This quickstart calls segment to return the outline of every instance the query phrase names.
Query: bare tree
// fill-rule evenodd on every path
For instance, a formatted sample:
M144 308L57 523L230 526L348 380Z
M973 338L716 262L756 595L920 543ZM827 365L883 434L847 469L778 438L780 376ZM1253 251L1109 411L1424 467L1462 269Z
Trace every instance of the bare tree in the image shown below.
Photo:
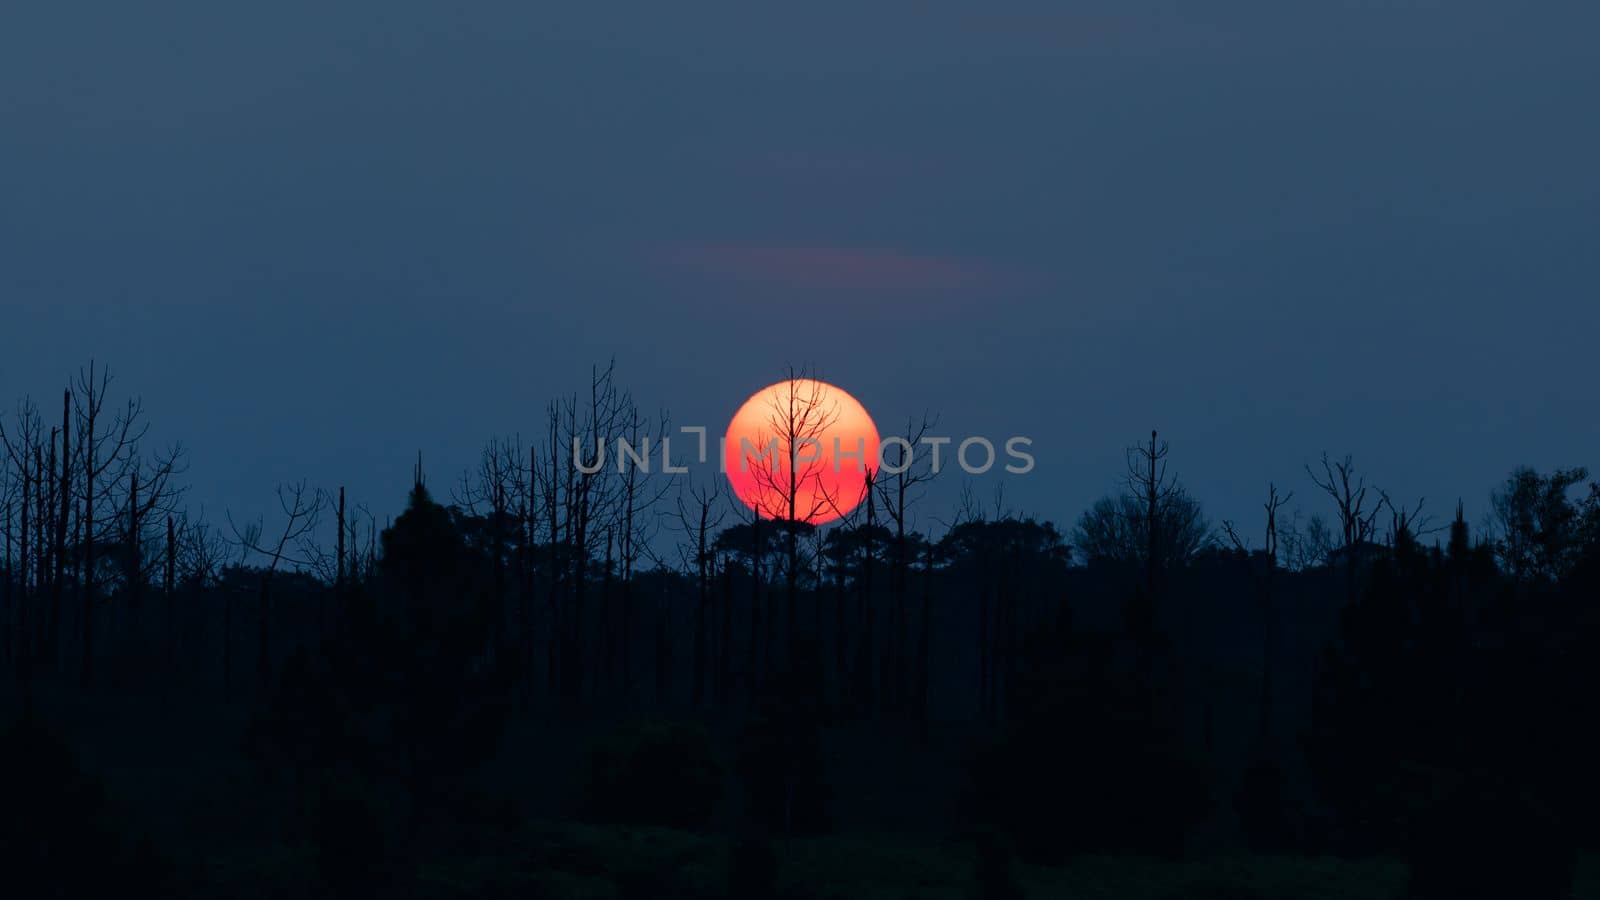
M1150 443L1128 448L1124 493L1102 498L1081 515L1073 532L1073 543L1087 561L1110 561L1138 566L1144 576L1146 592L1154 598L1162 573L1186 562L1210 542L1209 530L1200 505L1167 470L1168 444L1157 440L1157 433L1152 430Z
M150 519L176 513L182 492L175 479L183 471L184 455L181 446L173 445L146 458L141 447L149 428L140 398L129 398L116 413L107 412L106 403L113 376L91 362L87 371L81 371L72 394L78 429L81 439L82 485L77 499L82 502L83 596L82 682L92 682L95 614L106 578L98 569L99 548L115 546L116 576L127 599L128 609L137 616L143 588L159 558L146 544L152 539L146 532Z
M1128 472L1126 477L1129 494L1142 511L1142 533L1146 546L1144 555L1147 589L1152 599L1159 594L1159 578L1169 569L1186 561L1208 541L1198 502L1188 495L1176 478L1168 474L1169 445L1164 441L1158 442L1158 433L1152 429L1149 445L1137 445L1127 451Z
M675 476L660 477L646 483L644 466L648 465L652 440L657 447L666 447L664 441L669 425L669 416L663 411L653 420L641 416L630 399L626 399L618 420L628 448L638 453L630 459L625 459L623 445L619 443L617 463L619 482L615 507L615 525L618 533L621 589L621 620L618 639L622 658L622 692L625 697L631 695L633 684L631 652L634 614L634 573L639 560L650 553L658 522L649 512L676 484ZM658 677L658 691L662 687Z
M1263 506L1265 513L1264 546L1257 567L1248 544L1239 534L1231 521L1224 520L1222 528L1230 543L1252 563L1251 576L1256 588L1261 617L1262 669L1260 723L1260 738L1264 752L1269 745L1272 732L1272 691L1277 620L1274 590L1274 582L1278 567L1279 536L1278 529L1278 514L1293 496L1293 492L1280 496L1275 484L1269 483L1268 497Z
M482 449L476 471L464 473L455 494L455 503L476 517L483 517L488 524L485 549L490 560L492 596L496 628L494 645L498 654L512 653L511 640L510 572L512 539L520 530L520 518L513 516L512 505L520 490L524 452L519 438L494 438Z
M912 452L938 423L925 412L919 421L908 419L904 432L896 443L897 457L894 463L885 462L883 471L874 480L886 516L894 528L894 563L884 666L888 690L884 701L891 706L906 704L910 690L918 696L925 695L922 686L926 680L930 642L928 630L931 626L931 592L924 592L914 673L908 685L907 665L909 633L907 593L911 560L907 533L910 506L920 498L923 485L933 479L937 472L930 457L918 457Z
M1362 548L1371 544L1376 532L1376 520L1383 507L1382 496L1368 508L1369 494L1378 494L1355 469L1351 455L1347 455L1341 460L1332 462L1325 452L1321 458L1321 476L1307 464L1306 470L1315 485L1332 499L1335 506L1339 528L1339 551L1344 559L1346 575L1347 600L1354 600L1358 555Z
M712 614L710 582L713 560L710 545L710 535L719 528L727 513L719 481L714 481L708 486L689 482L679 493L676 506L678 523L686 543L680 546L684 567L696 573L698 595L695 613L692 658L692 701L697 708L704 701L710 645L709 627Z
M530 468L531 490L537 494L542 505L547 534L548 582L547 592L548 614L547 642L548 682L553 691L557 688L561 669L560 653L560 637L563 633L560 599L563 573L566 569L566 548L561 527L561 512L568 507L561 494L564 485L570 491L574 467L570 464L563 468L560 464L563 451L560 438L562 420L560 403L552 402L546 408L546 458L542 459L536 451L530 451Z
M569 703L582 696L584 682L586 590L590 563L605 536L605 529L595 527L596 523L610 521L618 495L614 471L605 466L606 448L614 443L632 401L614 382L614 363L592 369L588 398L582 401L576 393L562 404L556 424L561 440L552 447L551 477L561 480L563 517L560 546L568 571L566 581L571 587L570 615L562 623L560 689ZM564 466L558 462L563 448L572 455Z
M1308 517L1302 526L1300 514L1298 510L1292 520L1279 526L1282 549L1281 558L1286 568L1295 571L1301 571L1330 564L1332 552L1335 546L1336 539L1326 520L1320 515L1314 514Z
M19 680L26 686L30 681L34 639L30 618L31 594L30 585L35 549L30 541L30 532L38 527L37 504L39 475L35 464L43 425L36 406L26 398L19 405L16 415L17 423L9 432L0 420L0 437L18 485L18 517L17 555L14 563L16 588L15 655Z
M228 542L214 531L202 512L195 518L184 517L179 529L180 550L179 556L180 582L201 591L215 585L228 554Z
M1390 509L1390 526L1385 538L1388 545L1395 549L1414 547L1418 539L1427 535L1438 532L1443 526L1433 526L1431 516L1423 513L1426 498L1420 498L1410 507L1396 503L1386 492L1379 490L1380 506Z
M767 399L767 409L762 428L758 430L757 443L766 449L775 441L777 453L771 463L759 462L750 469L756 485L753 500L760 515L787 522L785 574L788 634L791 641L796 640L800 529L839 504L840 499L831 495L826 477L831 457L824 450L823 441L840 418L839 404L827 384L791 367L786 380L778 385Z
M264 521L259 519L242 528L228 516L235 543L242 551L257 554L265 559L259 582L258 607L259 620L258 675L263 686L269 684L271 671L271 644L270 640L271 590L273 577L279 568L286 563L296 570L311 566L310 556L291 553L299 548L300 542L316 528L324 499L321 492L311 491L303 480L291 485L280 485L277 491L278 502L284 518L283 526L276 539L270 543L263 540Z
M70 388L63 392L62 415L58 485L53 495L59 505L55 514L55 530L52 550L53 566L47 645L47 651L52 663L60 653L60 628L68 553L67 542L69 519L72 513L71 477L74 461L70 439L71 430L72 392ZM56 472L54 446L52 441L52 464L49 469L52 475Z
M0 538L3 542L3 548L0 552L0 609L0 666L9 665L13 660L15 632L13 583L15 576L14 557L13 510L16 502L17 486L9 467L0 464Z

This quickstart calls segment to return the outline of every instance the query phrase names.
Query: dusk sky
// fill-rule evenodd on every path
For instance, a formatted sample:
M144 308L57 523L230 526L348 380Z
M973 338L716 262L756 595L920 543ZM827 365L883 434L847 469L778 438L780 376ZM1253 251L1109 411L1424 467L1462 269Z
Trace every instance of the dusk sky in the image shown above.
M1301 467L1324 451L1352 454L1376 482L1445 516L1461 494L1474 520L1511 467L1600 464L1595 355L1600 323L1599 6L1592 3L1251 2L654 4L62 2L9 5L0 16L0 394L7 416L27 393L50 410L67 378L93 357L144 398L157 437L189 448L192 505L255 514L286 479L348 489L382 515L399 510L418 449L434 482L451 483L492 435L537 433L549 398L587 385L589 366L611 359L642 405L718 432L748 394L803 365L859 397L887 433L927 408L951 436L1032 437L1037 470L1006 484L1009 506L1067 524L1121 476L1123 448L1157 426L1173 445L1173 468L1215 519L1235 518L1254 535L1267 479L1298 491L1293 507L1325 511ZM961 480L950 472L924 515L946 514Z

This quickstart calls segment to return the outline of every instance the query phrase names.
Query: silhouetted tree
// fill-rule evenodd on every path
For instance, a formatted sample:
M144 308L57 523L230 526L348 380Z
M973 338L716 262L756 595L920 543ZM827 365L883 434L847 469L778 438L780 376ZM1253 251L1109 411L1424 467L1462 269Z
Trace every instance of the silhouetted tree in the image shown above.
M1554 581L1570 573L1583 548L1583 513L1570 496L1572 489L1589 476L1585 468L1558 469L1548 475L1542 475L1530 468L1520 467L1490 496L1496 530L1495 547L1502 567L1519 581L1534 579Z
M777 452L752 461L741 453L741 465L749 465L756 486L751 501L761 516L789 523L813 523L818 517L844 507L852 499L831 496L826 477L831 455L823 442L840 417L839 402L828 385L791 368L785 380L777 385L767 399L763 422L757 436L758 452L765 453L773 441ZM786 548L784 571L786 591L787 633L791 646L797 639L798 584L801 568L799 551L802 528L784 528ZM871 466L864 458L859 463L865 472ZM875 448L864 447L863 457Z
M931 455L919 456L914 452L937 422L924 414L920 422L908 420L904 433L895 441L896 457L892 463L885 461L884 470L873 479L887 519L894 531L891 594L884 665L885 681L885 702L890 708L905 706L912 695L920 700L928 646L926 632L932 611L924 604L915 668L908 677L908 659L912 654L909 643L908 598L911 563L916 556L915 535L907 533L911 506L919 499L922 486L937 475Z
M677 497L677 515L682 534L687 542L681 550L685 567L695 572L697 595L694 618L692 696L693 706L701 706L705 698L708 664L711 643L712 601L711 576L714 565L712 532L719 527L727 512L723 505L720 487L715 482L710 486L688 483Z
M310 554L304 552L303 542L319 522L323 499L320 493L312 491L303 481L290 485L280 485L276 492L284 523L275 541L268 543L262 539L263 523L260 519L241 527L229 519L237 545L244 551L261 555L268 562L260 573L258 600L258 647L257 672L263 686L269 681L272 667L271 645L272 587L274 577L280 567L286 564L297 571L309 565Z
M1371 547L1376 535L1376 520L1383 507L1379 501L1368 507L1370 488L1354 466L1352 457L1348 454L1341 460L1333 463L1325 452L1320 459L1322 475L1318 475L1309 464L1305 467L1308 475L1316 486L1330 497L1335 506L1338 526L1338 553L1344 566L1347 601L1353 602L1357 588L1357 572L1366 550Z
M1167 470L1168 443L1158 441L1154 430L1149 443L1128 448L1124 492L1118 496L1102 498L1079 518L1072 540L1086 562L1110 562L1137 567L1144 576L1146 594L1153 598L1166 571L1183 564L1209 543L1210 531L1199 504Z

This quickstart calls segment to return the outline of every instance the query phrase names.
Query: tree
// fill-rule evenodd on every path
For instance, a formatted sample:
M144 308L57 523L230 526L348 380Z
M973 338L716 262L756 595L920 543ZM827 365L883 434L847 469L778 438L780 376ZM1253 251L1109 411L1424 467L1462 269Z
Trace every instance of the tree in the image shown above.
M893 554L894 564L884 666L886 687L885 700L889 706L906 703L908 689L918 699L924 698L929 641L927 632L931 624L930 592L924 592L915 669L909 684L907 679L908 635L908 585L911 561L916 555L916 535L907 532L911 505L919 499L922 485L932 480L937 474L931 459L914 457L912 451L937 423L924 414L920 421L908 420L904 432L896 442L897 458L893 464L885 462L884 469L874 480L885 515L894 528Z
M1072 553L1055 524L1004 513L993 518L968 511L945 532L934 553L946 562L945 571L953 590L978 593L979 707L985 717L997 717L1012 697L1026 636L1039 626L1059 624L1066 611L1065 600L1058 592ZM1028 609L1028 600L1044 601Z
M572 456L564 471L564 511L562 552L569 571L566 583L571 585L571 613L564 625L560 684L563 697L571 704L582 695L584 682L585 604L590 561L606 530L594 527L596 522L605 521L616 500L614 479L605 463L606 447L614 443L632 407L631 398L615 386L613 362L603 369L592 368L588 401L581 401L575 392L563 405L560 429L563 447L570 448Z
M1491 496L1491 509L1497 533L1495 540L1496 554L1503 568L1519 581L1539 580L1554 581L1564 577L1575 565L1584 547L1585 511L1570 498L1572 488L1588 478L1588 471L1582 467L1558 469L1545 476L1528 467L1518 467Z
M629 697L633 689L632 658L634 607L634 576L640 560L651 554L658 518L647 514L676 484L676 475L646 481L644 467L648 464L652 439L665 452L669 418L664 412L654 422L641 416L629 397L620 418L622 433L631 456L631 465L624 457L624 444L619 442L617 450L619 478L614 514L614 526L617 530L621 583L621 623L613 639L620 647L622 662L622 694ZM666 632L658 627L658 655ZM665 623L663 611L657 625ZM658 680L658 691L664 687Z
M264 686L268 683L272 667L270 638L271 592L273 578L280 566L287 563L297 571L308 566L311 554L304 552L303 541L315 529L320 515L323 498L319 492L310 491L303 480L292 485L280 485L276 493L285 522L274 543L265 543L262 538L263 523L260 519L242 528L228 518L238 547L243 551L261 555L268 561L260 575L258 601L259 628L258 673Z
M114 414L106 407L112 376L92 362L62 393L62 423L46 431L36 406L27 400L19 410L17 427L9 431L0 422L0 442L20 484L23 502L18 505L17 582L19 622L28 617L35 594L48 603L33 634L19 633L22 665L27 666L37 649L42 659L55 660L62 642L61 623L69 582L80 589L82 604L82 683L92 682L96 624L100 597L119 591L137 627L143 589L163 562L161 520L176 513L184 489L176 482L183 469L184 452L178 444L147 454L142 443L149 428L140 399L131 398Z
M1264 749L1270 739L1272 731L1272 679L1277 622L1274 589L1278 566L1279 537L1277 524L1279 511L1293 496L1293 492L1280 496L1275 484L1269 483L1267 500L1262 504L1265 514L1264 545L1259 557L1259 564L1251 566L1251 576L1256 588L1261 616L1262 676L1261 691L1260 738ZM1239 553L1250 559L1252 554L1248 544L1238 533L1231 521L1223 520L1223 530L1229 541Z
M16 416L18 424L9 433L0 421L0 440L15 474L18 498L17 558L8 565L8 576L14 571L16 585L15 656L18 676L25 688L30 682L34 640L30 622L31 600L30 579L35 570L32 561L38 553L30 538L30 530L36 531L43 528L38 522L36 497L40 494L40 474L33 461L37 458L42 423L36 406L29 400L24 400L19 406Z
M704 700L710 646L711 598L710 579L714 561L711 534L719 527L727 512L719 482L714 481L709 487L690 482L679 493L677 500L677 516L686 544L680 548L685 568L695 572L697 589L692 657L692 698L694 706L699 707Z
M484 518L481 542L490 562L496 622L496 647L498 653L509 654L512 647L510 636L509 571L514 539L520 532L511 506L517 491L523 457L520 440L495 438L489 441L481 451L476 471L463 473L455 495L456 505L465 509L472 518Z
M771 462L758 461L751 470L757 487L752 501L760 515L792 523L811 523L829 510L840 510L849 499L830 495L825 477L831 456L824 451L823 440L840 418L839 405L827 384L790 368L787 379L778 385L769 398L764 428L758 434L757 443L764 448L775 440L778 452ZM788 636L792 646L797 637L797 620L800 528L785 529L787 549L785 571Z
M1371 546L1376 533L1376 520L1383 507L1381 500L1368 508L1369 491L1377 492L1366 484L1365 478L1357 473L1351 456L1347 454L1342 460L1333 463L1325 452L1321 458L1321 476L1311 469L1309 464L1305 467L1314 484L1334 501L1339 529L1337 553L1345 563L1347 602L1353 602L1357 590L1356 573L1362 553Z
M1073 543L1087 563L1108 562L1138 567L1146 576L1146 589L1151 591L1163 572L1186 563L1210 542L1210 530L1198 501L1192 498L1175 478L1167 474L1165 460L1169 451L1166 442L1157 443L1157 433L1152 431L1151 444L1129 448L1125 492L1100 499L1081 515L1073 532Z
M1273 681L1278 624L1275 591L1279 551L1278 512L1293 497L1292 493L1280 496L1275 485L1269 483L1267 498L1263 505L1265 516L1264 546L1260 554L1254 554L1230 521L1224 521L1223 530L1231 544L1249 565L1261 615L1261 673L1259 733L1255 758L1245 772L1235 795L1235 806L1243 830L1252 847L1262 850L1281 850L1287 843L1289 829L1285 799L1283 794L1286 778L1277 758L1273 741Z

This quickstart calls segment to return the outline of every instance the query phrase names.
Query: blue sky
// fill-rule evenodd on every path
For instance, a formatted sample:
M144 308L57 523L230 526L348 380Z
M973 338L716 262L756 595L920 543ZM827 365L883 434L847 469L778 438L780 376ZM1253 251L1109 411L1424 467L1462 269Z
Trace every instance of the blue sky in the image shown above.
M1266 480L1298 489L1297 506L1321 508L1300 466L1323 452L1351 452L1378 483L1444 513L1461 493L1475 511L1511 466L1600 463L1594 396L1600 220L1600 59L1593 51L1600 7L1577 3L982 3L636 4L420 3L132 4L68 1L6 10L0 37L0 400L51 395L91 355L144 396L158 435L190 447L193 500L212 511L264 509L275 482L304 477L388 510L397 507L419 448L437 479L451 479L491 435L535 431L546 399L584 385L589 365L613 357L643 405L719 429L742 399L793 365L809 366L863 400L884 429L931 408L952 435L1032 436L1039 467L1005 487L1011 506L1067 522L1119 477L1123 447L1156 426L1172 439L1174 467L1215 516L1253 524ZM946 505L960 484L951 478L930 499Z

